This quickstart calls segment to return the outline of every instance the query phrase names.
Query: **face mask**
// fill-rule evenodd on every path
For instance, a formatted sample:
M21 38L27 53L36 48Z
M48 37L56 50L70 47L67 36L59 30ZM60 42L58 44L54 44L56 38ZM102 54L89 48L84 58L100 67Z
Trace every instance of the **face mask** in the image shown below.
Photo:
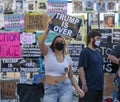
M98 47L100 46L101 41L100 40L96 40L94 44Z
M64 49L64 45L65 44L59 42L55 43L55 49L59 50L60 51Z

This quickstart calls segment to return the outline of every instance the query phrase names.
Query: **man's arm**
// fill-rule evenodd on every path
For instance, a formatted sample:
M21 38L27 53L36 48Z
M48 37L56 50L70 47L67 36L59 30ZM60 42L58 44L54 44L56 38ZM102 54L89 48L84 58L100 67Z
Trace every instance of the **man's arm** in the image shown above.
M113 63L118 64L119 64L119 58L118 58L113 55L108 55L108 59L112 61Z
M86 81L84 69L83 67L82 67L78 69L78 74L82 83L82 88L84 92L87 92L88 90Z

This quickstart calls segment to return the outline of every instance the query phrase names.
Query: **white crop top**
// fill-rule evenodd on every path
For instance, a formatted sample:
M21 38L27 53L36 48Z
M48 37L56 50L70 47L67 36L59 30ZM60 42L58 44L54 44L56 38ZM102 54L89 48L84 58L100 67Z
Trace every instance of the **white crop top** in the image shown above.
M71 56L65 55L64 60L63 62L58 62L54 53L50 47L48 47L48 52L46 56L45 54L44 60L45 74L46 75L57 76L61 76L66 73L68 73L69 69L69 66L73 64L72 59L69 57Z

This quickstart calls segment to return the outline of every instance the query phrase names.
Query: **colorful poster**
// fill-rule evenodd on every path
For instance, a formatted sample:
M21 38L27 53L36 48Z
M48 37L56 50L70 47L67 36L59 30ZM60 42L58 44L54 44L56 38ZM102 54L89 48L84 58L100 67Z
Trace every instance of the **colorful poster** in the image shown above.
M0 27L1 31L4 26L4 14L0 14Z
M47 26L47 22L48 16L44 14L26 14L24 18L25 30L44 30Z
M48 0L48 14L51 15L55 15L56 13L60 13L67 14L67 0Z
M115 27L115 14L104 14L104 27Z
M58 13L53 17L52 22L53 23L49 25L49 27L51 30L60 34L66 35L67 36L76 37L80 28L82 21L82 19L78 18L63 14Z
M51 43L56 36L59 35L57 32L50 31L47 35L47 37L45 41L47 43ZM37 44L41 38L41 37L43 33L43 31L39 32L37 32L35 33L36 39Z
M9 31L19 31L24 30L24 15L22 14L8 14L10 15L5 15L4 18L4 30Z
M21 53L20 38L20 34L17 32L0 32L0 57L3 58L7 57L7 58L11 57L9 58L13 57L11 58L17 58L21 57Z
M73 13L78 13L84 11L84 4L82 3L85 3L81 0L72 0Z
M35 43L35 34L31 33L26 33L24 32L20 34L21 45L22 44L30 44Z

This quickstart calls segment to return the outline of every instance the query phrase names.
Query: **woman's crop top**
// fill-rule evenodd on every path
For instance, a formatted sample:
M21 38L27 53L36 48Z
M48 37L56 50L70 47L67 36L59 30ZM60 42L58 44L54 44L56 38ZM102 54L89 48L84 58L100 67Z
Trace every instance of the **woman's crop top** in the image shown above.
M69 69L69 66L72 65L73 65L73 63L71 57L67 55L65 55L64 60L63 62L58 62L56 58L55 54L49 46L48 48L48 52L46 56L45 54L44 60L45 74L46 75L57 76L61 76L66 73L68 73Z

